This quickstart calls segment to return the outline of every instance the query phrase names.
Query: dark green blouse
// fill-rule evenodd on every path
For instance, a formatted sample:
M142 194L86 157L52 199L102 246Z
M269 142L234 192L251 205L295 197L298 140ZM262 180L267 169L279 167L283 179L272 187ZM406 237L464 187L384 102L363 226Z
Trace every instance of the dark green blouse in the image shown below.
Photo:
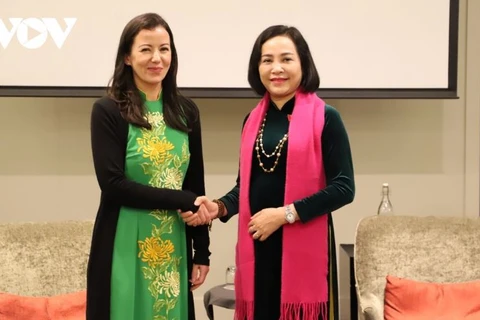
M354 178L354 172L350 147L348 136L339 113L333 106L325 105L325 121L323 132L319 132L319 140L321 134L321 141L323 156L323 161L327 182L327 187L308 197L294 202L295 207L302 222L306 222L317 216L332 212L353 201L355 191ZM283 206L286 174L286 149L288 145L288 139L283 148L279 162L273 173L265 173L260 167L255 151L252 160L252 168L250 190L251 213L253 214L265 208ZM272 101L269 107L263 137L264 148L267 153L271 153L282 137L288 130L289 122L287 115L292 114L295 103L294 97L279 110ZM234 215L238 213L239 203L239 176L237 176L236 186L219 200L224 202L228 212L228 216L222 218L223 223L227 221ZM267 158L261 153L263 163L266 168L272 168L275 157Z
M339 113L332 107L327 105L325 109L325 123L322 132L317 133L321 138L323 162L327 181L327 187L312 195L294 202L297 211L302 222L306 222L317 216L328 214L353 201L355 189L352 159L348 137ZM254 241L255 268L254 291L255 301L254 320L278 320L280 316L282 251L283 241L283 228L279 228L264 241ZM255 149L252 159L252 168L250 186L250 205L252 215L265 208L280 207L284 205L284 200L286 173L286 152L288 144L288 139L283 147L278 164L273 173L265 173L259 165ZM263 137L264 148L267 154L272 153L279 141L288 130L289 124L288 115L292 113L295 102L293 98L280 110L271 102L267 114ZM229 214L221 219L224 223L239 212L239 177L237 176L236 186L220 200L224 202ZM266 169L272 167L276 157L267 158L261 153L261 160ZM334 269L329 271L332 275L332 279L336 279L336 273ZM333 249L329 259L336 260ZM319 234L319 241L328 235ZM336 311L328 310L333 314L336 320ZM334 237L330 246L334 248ZM304 174L309 174L307 167ZM336 287L336 280L331 286ZM333 227L329 218L329 226Z

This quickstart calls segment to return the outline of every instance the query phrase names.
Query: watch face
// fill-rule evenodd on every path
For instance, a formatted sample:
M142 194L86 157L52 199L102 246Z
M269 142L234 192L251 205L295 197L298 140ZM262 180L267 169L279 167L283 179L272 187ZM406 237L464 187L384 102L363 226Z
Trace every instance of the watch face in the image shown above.
M294 219L294 218L293 214L290 213L286 215L286 218L288 222L292 223Z

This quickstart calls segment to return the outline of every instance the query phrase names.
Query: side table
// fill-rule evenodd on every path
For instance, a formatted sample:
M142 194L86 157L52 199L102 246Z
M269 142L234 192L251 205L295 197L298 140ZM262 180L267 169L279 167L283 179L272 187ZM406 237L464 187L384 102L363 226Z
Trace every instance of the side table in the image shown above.
M235 309L235 291L229 288L229 285L222 284L214 287L205 292L204 297L204 304L207 315L209 320L213 320L214 318L213 306L217 306L229 309Z

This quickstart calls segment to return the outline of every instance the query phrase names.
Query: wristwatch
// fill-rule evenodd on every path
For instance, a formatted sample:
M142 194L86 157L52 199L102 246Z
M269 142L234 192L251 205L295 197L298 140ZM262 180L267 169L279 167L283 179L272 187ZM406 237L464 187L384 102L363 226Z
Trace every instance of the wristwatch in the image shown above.
M290 207L291 206L285 206L285 217L286 221L290 224L293 224L295 221L295 216L293 212Z

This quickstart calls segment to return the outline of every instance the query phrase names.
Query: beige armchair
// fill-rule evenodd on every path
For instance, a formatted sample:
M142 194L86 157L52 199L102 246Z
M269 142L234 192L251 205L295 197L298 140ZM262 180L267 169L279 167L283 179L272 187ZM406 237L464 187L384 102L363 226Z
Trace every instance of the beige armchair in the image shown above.
M67 222L30 223L18 223L0 224L0 293L7 293L25 296L50 296L64 294L86 289L86 270L93 227L93 221L69 221Z
M471 281L480 279L480 219L472 219L457 217L431 217L397 216L389 217L375 216L362 219L357 226L354 256L358 303L360 315L367 320L384 320L384 291L386 283L386 276L390 275L420 281L446 283Z

